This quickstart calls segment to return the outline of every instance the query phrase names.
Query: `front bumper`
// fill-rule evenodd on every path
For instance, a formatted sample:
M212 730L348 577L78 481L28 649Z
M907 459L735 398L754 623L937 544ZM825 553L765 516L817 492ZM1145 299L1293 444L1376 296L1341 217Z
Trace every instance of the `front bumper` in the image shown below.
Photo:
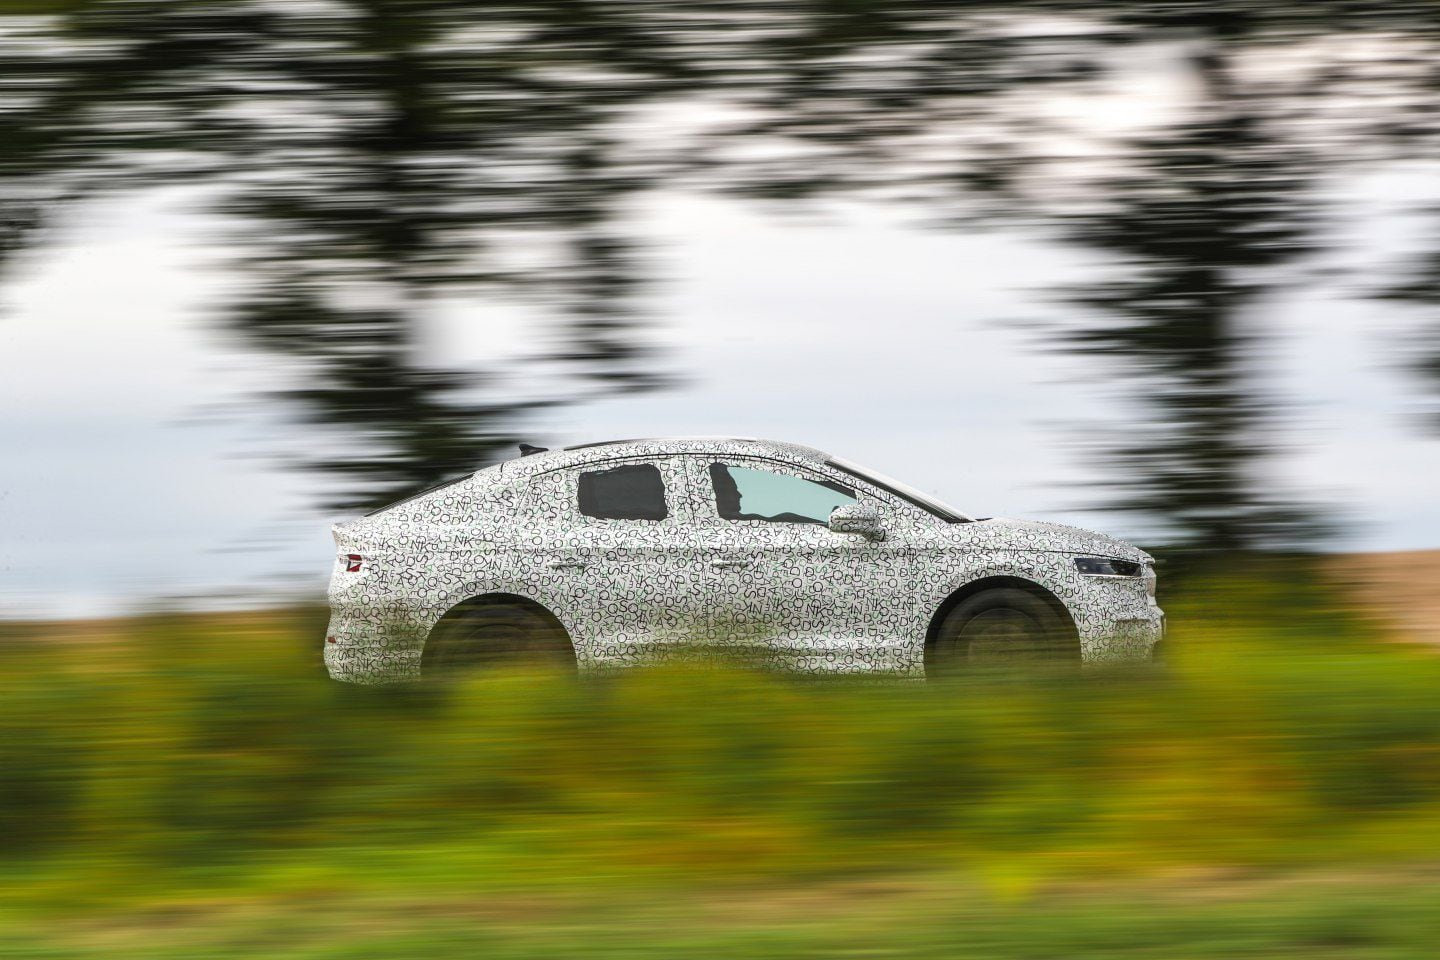
M1082 637L1084 660L1091 662L1139 662L1153 659L1156 646L1162 641L1165 633L1165 614L1157 607L1148 607L1142 615L1126 615L1118 617L1093 629L1090 637Z

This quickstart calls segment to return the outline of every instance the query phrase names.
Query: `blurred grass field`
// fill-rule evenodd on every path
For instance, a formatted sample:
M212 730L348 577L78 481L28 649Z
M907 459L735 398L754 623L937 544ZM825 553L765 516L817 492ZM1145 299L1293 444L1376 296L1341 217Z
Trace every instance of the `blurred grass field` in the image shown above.
M949 685L820 684L725 667L677 665L587 682L514 672L440 689L363 689L325 681L317 661L324 611L164 615L82 626L4 624L0 643L0 955L20 957L937 957L1433 957L1440 929L1440 657L1423 644L1377 643L1378 631L1318 584L1251 575L1194 588L1172 608L1173 658L1165 668L1062 675L988 675Z

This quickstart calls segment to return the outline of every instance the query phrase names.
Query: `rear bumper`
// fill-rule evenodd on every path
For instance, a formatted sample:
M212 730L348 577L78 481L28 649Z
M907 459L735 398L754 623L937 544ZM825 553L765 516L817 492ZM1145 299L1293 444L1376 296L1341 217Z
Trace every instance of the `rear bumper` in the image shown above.
M331 679L358 684L383 684L417 680L420 675L420 659L424 638L411 626L380 623L333 610L324 641L324 663Z

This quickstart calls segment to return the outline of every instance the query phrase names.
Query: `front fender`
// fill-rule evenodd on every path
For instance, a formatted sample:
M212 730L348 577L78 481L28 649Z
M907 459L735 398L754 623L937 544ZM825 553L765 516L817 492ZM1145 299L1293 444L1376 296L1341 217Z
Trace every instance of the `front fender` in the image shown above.
M1083 660L1115 659L1114 639L1117 632L1125 632L1124 622L1147 617L1142 609L1136 607L1132 598L1117 596L1115 584L1081 576L1074 567L1069 553L996 551L979 557L971 553L965 559L962 570L941 582L926 598L931 618L954 594L982 581L998 577L1020 579L1036 585L1051 594L1068 613L1078 632Z

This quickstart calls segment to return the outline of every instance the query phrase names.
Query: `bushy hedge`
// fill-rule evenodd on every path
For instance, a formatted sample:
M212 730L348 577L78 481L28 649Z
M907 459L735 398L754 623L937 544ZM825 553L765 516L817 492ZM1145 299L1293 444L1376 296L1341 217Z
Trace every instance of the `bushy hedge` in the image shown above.
M958 868L1005 892L1054 878L1147 873L1179 865L1273 865L1433 856L1440 826L1440 659L1420 650L1215 620L1175 638L1176 660L1164 671L982 678L946 686L819 684L718 667L674 666L587 682L524 674L493 675L443 689L361 689L330 683L315 668L313 619L257 615L147 617L116 626L113 640L17 639L4 646L0 664L0 895L20 901L103 899L159 889L243 886L471 888L650 882L725 882Z

